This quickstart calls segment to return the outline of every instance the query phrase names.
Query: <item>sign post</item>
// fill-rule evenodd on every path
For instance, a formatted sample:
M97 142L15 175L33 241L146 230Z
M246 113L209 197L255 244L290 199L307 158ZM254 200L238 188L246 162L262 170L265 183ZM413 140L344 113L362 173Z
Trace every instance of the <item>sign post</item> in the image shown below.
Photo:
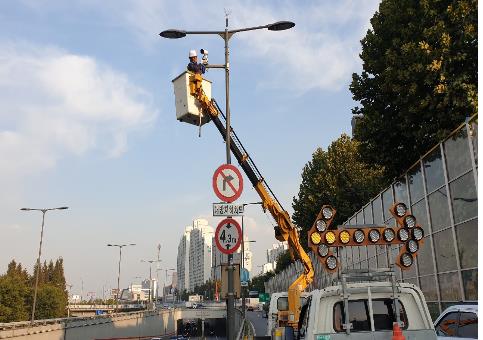
M227 338L231 340L235 339L234 328L235 323L234 316L235 301L234 296L234 272L235 268L233 264L233 254L239 246L242 240L241 229L237 222L232 219L224 219L218 226L215 238L218 248L224 253L228 254L228 281L227 308ZM221 200L228 203L232 203L240 197L243 189L243 178L240 172L235 166L231 165L229 142L231 138L229 132L229 118L227 118L227 164L223 164L215 170L212 183L215 194ZM222 224L228 220L232 220L227 224ZM233 234L235 229L238 235ZM234 236L237 241L232 241Z

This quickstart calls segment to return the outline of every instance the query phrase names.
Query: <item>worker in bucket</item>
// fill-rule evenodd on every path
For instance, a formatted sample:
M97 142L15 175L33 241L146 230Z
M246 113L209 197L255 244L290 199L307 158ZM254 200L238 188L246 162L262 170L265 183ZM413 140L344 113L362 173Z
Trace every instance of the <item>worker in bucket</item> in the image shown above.
M195 50L190 50L189 53L189 59L190 61L188 65L187 66L188 71L189 71L193 72L197 74L204 74L206 70L206 69L205 65L202 64L197 62L197 54Z

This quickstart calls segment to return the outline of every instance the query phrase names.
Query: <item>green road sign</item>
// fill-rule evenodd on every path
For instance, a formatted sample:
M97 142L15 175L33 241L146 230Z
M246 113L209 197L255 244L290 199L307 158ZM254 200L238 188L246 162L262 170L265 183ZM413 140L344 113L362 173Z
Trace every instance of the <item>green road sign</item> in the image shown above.
M259 302L268 302L270 298L269 294L267 293L259 293Z

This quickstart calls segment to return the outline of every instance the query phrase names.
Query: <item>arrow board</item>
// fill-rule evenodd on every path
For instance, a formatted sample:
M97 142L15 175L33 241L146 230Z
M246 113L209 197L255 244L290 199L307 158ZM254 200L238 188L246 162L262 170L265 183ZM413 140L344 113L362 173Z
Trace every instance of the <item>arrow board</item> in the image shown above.
M224 164L219 167L215 170L213 177L213 188L216 195L219 199L225 202L230 203L238 199L242 193L243 187L243 178L239 170L234 166L230 164Z
M218 225L215 232L215 242L217 247L222 253L227 254L231 254L237 251L241 243L241 228L239 224L235 219L228 218L221 221Z

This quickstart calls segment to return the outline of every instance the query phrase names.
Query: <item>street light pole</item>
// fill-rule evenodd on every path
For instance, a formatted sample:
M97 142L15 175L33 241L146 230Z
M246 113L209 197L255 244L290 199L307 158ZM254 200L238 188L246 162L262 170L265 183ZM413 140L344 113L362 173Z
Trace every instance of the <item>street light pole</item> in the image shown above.
M189 31L173 29L162 31L159 35L164 38L168 38L173 39L182 38L189 34L218 35L224 39L225 45L225 65L207 65L207 68L224 68L225 70L226 118L226 135L225 139L226 145L226 154L227 164L231 164L230 140L231 126L230 104L229 103L230 98L229 73L229 46L228 41L235 33L262 29L267 29L271 31L280 31L290 29L294 27L295 23L288 21L281 21L266 25L232 30L228 30L228 16L225 17L225 31ZM228 287L227 310L227 339L232 340L235 338L234 299L234 275L233 254L228 254Z
M157 269L159 270L165 270L165 278L163 282L163 299L164 299L163 303L167 303L166 296L166 286L168 275L168 271L173 271L177 270L173 268L168 268L162 269L164 268ZM173 308L174 306L174 291L173 293ZM172 288L173 290L173 287Z
M161 262L161 260L143 260L142 258L141 262L144 262L149 263L149 296L148 301L151 305L154 295L152 292L154 286L152 280L152 264L154 263Z
M35 208L22 208L19 210L26 211L41 211L42 213L42 220L40 240L38 257L37 260L37 269L35 285L34 290L34 294L32 310L31 315L31 323L33 323L35 319L35 313L37 296L38 288L39 276L41 269L40 262L41 254L43 239L44 226L45 216L46 212L52 210L65 210L69 208L67 207L58 207L56 208L45 208L41 209Z
M128 246L132 246L137 245L132 243L130 244L120 244L122 245L116 244L107 244L107 246L112 247L118 247L119 249L119 255L118 272L117 285L116 304L115 311L117 314L118 310L119 301L120 293L120 280L121 264L122 252L122 248Z

